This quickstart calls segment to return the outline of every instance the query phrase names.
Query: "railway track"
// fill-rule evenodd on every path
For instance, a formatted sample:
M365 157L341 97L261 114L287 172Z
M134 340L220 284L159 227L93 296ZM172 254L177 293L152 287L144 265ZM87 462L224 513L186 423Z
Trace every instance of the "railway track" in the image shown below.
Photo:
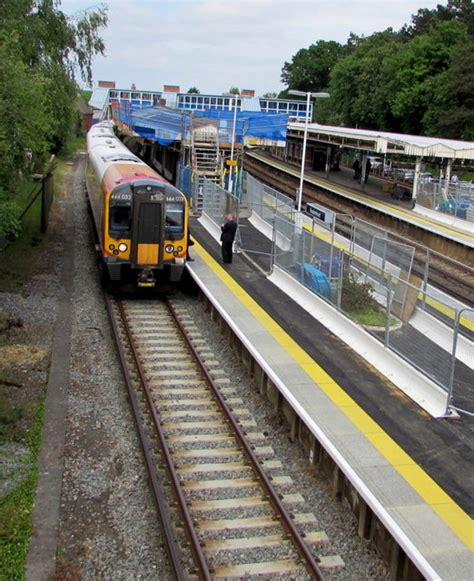
M429 259L430 263L428 283L470 306L474 308L474 268L466 264L461 263L432 250ZM265 167L262 163L250 158L245 159L245 168L262 181L290 196L294 196L297 179L273 168ZM424 270L427 258L426 254L427 248L411 236L404 225L402 235L394 227L384 224L384 228L388 231L389 238L397 242L408 243L415 247L415 258L412 272L424 280ZM353 205L341 198L337 199L310 184L305 184L304 191L304 200L322 203L335 212L342 214L354 214ZM350 234L350 222L341 217L340 222L336 228L337 232L345 236ZM363 219L374 222L370 215L364 215ZM357 210L356 214L360 214L362 210Z
M327 538L318 528L314 514L301 512L305 499L293 490L291 481L250 414L182 304L157 301L123 301L107 296L107 304L133 409L170 558L176 578L252 578L256 576L273 578L323 579L321 567L342 561L336 556L316 557Z

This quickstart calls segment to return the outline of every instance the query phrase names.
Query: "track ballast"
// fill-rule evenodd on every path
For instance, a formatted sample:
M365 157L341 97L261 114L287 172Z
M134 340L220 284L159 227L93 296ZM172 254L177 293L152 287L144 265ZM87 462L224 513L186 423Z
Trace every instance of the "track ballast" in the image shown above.
M342 563L338 557L316 557L318 544L327 540L326 534L318 530L315 515L298 511L305 499L293 491L291 478L285 475L281 463L273 458L274 453L224 371L187 313L185 304L156 301L124 301L107 297L108 306L134 413L171 562L177 578L184 579L194 575L204 579L249 577L322 579L321 567L327 559Z

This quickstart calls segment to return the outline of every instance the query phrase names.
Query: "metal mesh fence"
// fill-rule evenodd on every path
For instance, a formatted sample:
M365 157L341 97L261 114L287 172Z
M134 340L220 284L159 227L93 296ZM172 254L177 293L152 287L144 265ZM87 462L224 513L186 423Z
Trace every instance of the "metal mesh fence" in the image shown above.
M249 209L257 214L271 227L272 245L272 263L290 275L312 292L329 302L421 372L447 391L453 390L462 408L469 408L469 400L474 394L474 353L469 354L474 336L474 312L470 310L458 319L458 312L450 299L426 283L428 277L413 273L414 247L389 239L386 231L360 220L353 220L349 238L329 236L328 229L308 218L302 219L294 212L291 199L247 175L246 192Z
M216 225L220 226L223 224L225 215L231 212L238 219L240 206L238 198L230 193L220 186L209 180L204 178L200 187L202 194L202 212L208 215Z
M420 183L417 199L418 204L429 209L441 212L467 221L474 222L474 184L467 182L451 183L446 189L446 185L435 181Z
M384 278L387 272L398 276L402 276L402 272L408 278L411 273L415 251L413 246L390 240L386 231L359 219L354 219L352 227L349 250L357 264L359 269L364 271L366 275L376 279Z
M319 296L337 305L339 298L344 265L343 252L305 228L300 227L280 216L276 215L274 219L274 264L281 268Z
M245 198L247 202L248 208L254 212L269 224L273 223L274 214L289 221L294 220L295 212L293 205L294 203L292 199L284 194L262 183L246 172L244 184L245 192Z

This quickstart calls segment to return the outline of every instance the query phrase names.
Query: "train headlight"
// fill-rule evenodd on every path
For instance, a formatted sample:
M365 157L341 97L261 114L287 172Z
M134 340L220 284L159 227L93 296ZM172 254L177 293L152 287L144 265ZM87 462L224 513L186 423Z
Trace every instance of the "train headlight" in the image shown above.
M173 256L179 256L179 252L178 251L174 251Z
M167 244L165 247L166 252L169 253L173 253L174 249L174 246L171 244Z
M121 252L125 252L129 249L128 248L127 244L123 243L120 243L118 247L118 250Z
M114 244L110 244L109 247L109 248L112 252L115 248L115 245Z
M183 247L182 246L178 246L177 249L178 252L182 252L183 251Z

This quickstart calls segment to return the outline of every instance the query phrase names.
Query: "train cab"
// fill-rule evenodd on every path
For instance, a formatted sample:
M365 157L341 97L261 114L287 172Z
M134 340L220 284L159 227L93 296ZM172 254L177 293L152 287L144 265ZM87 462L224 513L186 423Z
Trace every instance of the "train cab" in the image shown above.
M88 144L90 167L88 174L88 189L95 223L99 232L100 244L100 259L104 282L115 284L130 281L138 287L163 287L180 280L184 269L187 251L188 205L185 195L128 150L115 135L110 135L110 127L106 124L102 133L100 127L94 126L89 133Z

